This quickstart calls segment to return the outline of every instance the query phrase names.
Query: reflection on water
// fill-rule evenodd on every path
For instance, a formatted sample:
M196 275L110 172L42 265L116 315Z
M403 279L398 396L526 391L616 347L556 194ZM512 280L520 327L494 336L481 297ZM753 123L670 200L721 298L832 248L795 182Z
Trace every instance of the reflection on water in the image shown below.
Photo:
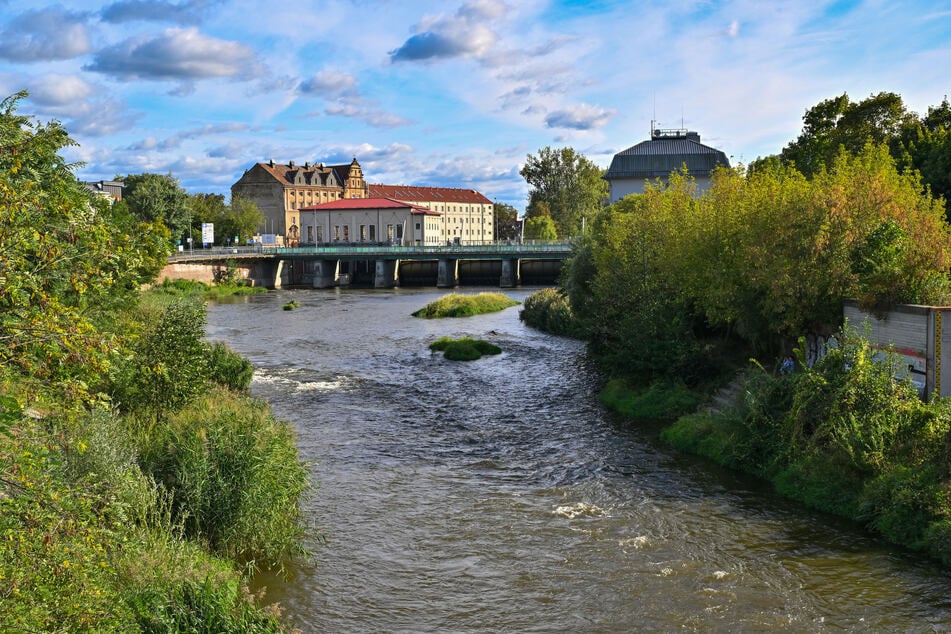
M597 379L580 343L541 334L520 324L517 307L495 314L455 320L419 320L409 314L444 293L438 291L397 289L382 291L285 291L252 298L247 303L210 306L208 333L249 357L257 368L252 389L298 429L300 447L320 486L306 509L328 541L315 545L316 563L296 567L288 583L265 579L269 595L303 631L558 632L837 630L939 631L951 629L951 576L934 565L873 541L855 527L776 498L766 486L662 447L653 431L634 428L602 408L596 400ZM504 353L467 363L448 362L427 348L439 336L472 336L496 342ZM302 304L295 312L280 309L291 298ZM529 291L508 293L521 301Z

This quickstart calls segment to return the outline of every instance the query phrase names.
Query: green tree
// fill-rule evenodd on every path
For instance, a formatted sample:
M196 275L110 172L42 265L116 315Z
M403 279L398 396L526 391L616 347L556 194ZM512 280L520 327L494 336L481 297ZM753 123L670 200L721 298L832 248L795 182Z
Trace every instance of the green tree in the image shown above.
M187 245L187 237L191 237L194 244L201 244L200 230L202 223L213 223L216 228L216 238L219 237L218 227L222 225L223 221L227 214L227 208L224 195L209 193L197 193L188 196L186 205L190 218L190 229L183 244Z
M124 182L123 197L131 212L142 221L153 222L162 222L169 230L173 240L177 241L186 238L189 230L189 222L187 201L189 196L172 175L163 175L151 173L136 174L116 178Z
M584 216L590 221L602 207L609 191L607 183L602 177L602 169L570 147L558 149L546 147L539 150L537 156L529 154L520 172L530 187L528 208L533 211L541 203L546 203L555 222L558 234L562 236L570 236L579 234Z
M135 291L140 284L151 281L167 255L167 235L159 225L139 222L86 190L73 174L74 165L66 163L58 152L74 144L61 124L55 121L44 124L16 112L19 102L28 95L25 90L0 101L0 299L0 378L13 379L32 394L50 389L76 397L91 396L117 348L117 339L99 328L108 318L108 311L119 305L135 302Z
M226 223L224 228L226 237L237 238L239 243L244 242L258 232L259 228L264 225L264 215L255 202L239 197L234 197L227 209Z
M554 222L551 217L543 216L525 218L524 238L528 239L543 240L554 240L558 237Z
M518 214L517 210L514 206L496 201L494 204L495 216L495 237L499 240L509 240L516 239L519 235L520 228L518 220Z
M207 389L208 364L211 356L202 340L205 333L205 306L200 300L182 300L167 306L141 336L135 346L135 354L118 367L113 374L113 397L122 410L144 412L158 419L188 403Z
M882 92L855 103L844 93L837 97L823 101L807 111L803 118L803 130L798 138L783 149L780 156L785 163L793 163L806 177L812 177L824 166L829 167L842 147L854 154L858 152L868 143L887 143L893 145L899 143L903 130L914 128L918 121L916 116L906 110L902 99L897 93Z

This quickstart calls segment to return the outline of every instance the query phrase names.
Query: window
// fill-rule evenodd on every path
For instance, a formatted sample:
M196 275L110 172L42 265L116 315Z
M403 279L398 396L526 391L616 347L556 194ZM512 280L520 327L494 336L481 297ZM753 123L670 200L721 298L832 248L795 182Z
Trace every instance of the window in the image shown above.
M359 226L359 240L362 241L366 241L367 239L367 225L362 224L360 225Z
M313 242L315 241L314 236L314 227L311 225L307 225L307 241L309 242Z
M316 229L316 238L317 242L323 242L324 240L323 232L322 231L323 227L319 225Z
M340 239L340 227L339 225L335 225L333 231L334 241L339 241Z
M415 223L415 227L416 231L419 231L421 227L420 223L416 222L418 223Z
M394 228L392 224L387 224L386 227L386 239L390 241L394 240Z
M369 225L369 237L370 241L374 241L376 240L376 236L375 225Z
M350 240L349 233L349 226L344 224L343 229L343 239L344 241L348 241Z

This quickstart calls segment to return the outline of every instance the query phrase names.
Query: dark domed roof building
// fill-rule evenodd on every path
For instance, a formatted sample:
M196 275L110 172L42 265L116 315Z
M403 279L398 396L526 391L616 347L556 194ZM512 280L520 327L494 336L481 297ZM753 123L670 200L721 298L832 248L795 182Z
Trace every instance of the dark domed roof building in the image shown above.
M644 141L615 155L604 177L610 184L610 204L630 194L643 193L645 183L658 178L665 179L674 171L686 166L687 171L696 181L698 194L709 188L711 172L718 166L729 167L729 160L724 152L700 143L700 135L696 132L678 129L674 130L653 129L650 140Z

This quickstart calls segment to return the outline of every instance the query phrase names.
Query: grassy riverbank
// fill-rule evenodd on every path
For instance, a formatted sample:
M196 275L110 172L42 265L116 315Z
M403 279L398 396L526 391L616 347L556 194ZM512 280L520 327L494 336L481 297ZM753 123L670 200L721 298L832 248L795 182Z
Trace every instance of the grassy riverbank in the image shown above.
M521 303L510 298L502 293L489 293L485 292L474 295L461 295L454 293L449 294L428 304L422 308L412 313L413 316L427 319L438 318L465 317L500 311Z
M248 362L221 344L204 343L204 304L153 294L121 319L129 355L113 363L95 401L80 402L29 393L30 384L4 372L0 402L0 527L0 629L6 631L191 631L280 632L289 630L265 596L252 596L247 589L251 574L262 569L279 569L284 562L307 556L301 547L306 529L299 505L309 486L306 467L299 458L292 428L272 416L267 406L246 394L253 370Z
M617 379L608 382L600 396L602 402L636 421L663 425L659 437L681 451L704 456L724 466L746 472L771 482L778 492L811 508L858 522L891 543L924 553L951 567L951 401L942 398L922 403L911 384L895 381L887 365L875 360L875 351L860 337L841 337L839 346L812 368L803 367L789 377L773 374L756 365L740 372L730 391L732 403L711 404L707 393L689 389L681 383L656 383L646 387Z

